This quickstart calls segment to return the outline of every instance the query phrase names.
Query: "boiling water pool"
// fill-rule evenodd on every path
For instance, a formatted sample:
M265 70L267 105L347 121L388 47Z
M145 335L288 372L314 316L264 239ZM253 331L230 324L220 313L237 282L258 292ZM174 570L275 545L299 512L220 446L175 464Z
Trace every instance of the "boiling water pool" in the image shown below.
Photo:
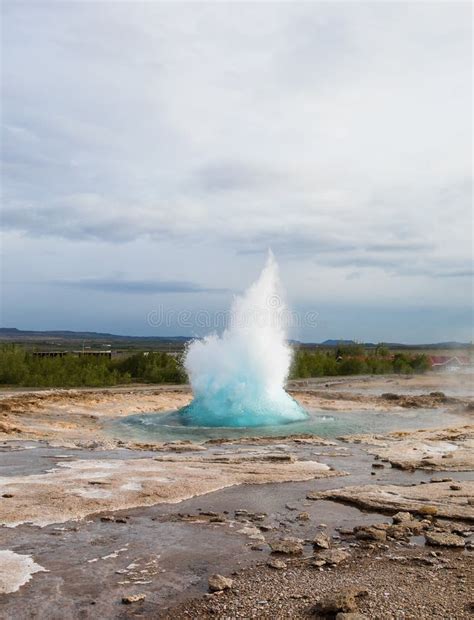
M436 410L418 409L399 412L378 412L364 411L336 412L308 411L309 416L305 420L279 425L243 427L212 427L184 425L180 412L140 414L114 420L107 429L116 438L129 441L164 441L191 440L197 442L219 438L236 438L262 436L286 436L305 433L332 439L342 435L361 433L385 433L389 431L430 428L438 427L446 423L455 423L464 419L460 416Z

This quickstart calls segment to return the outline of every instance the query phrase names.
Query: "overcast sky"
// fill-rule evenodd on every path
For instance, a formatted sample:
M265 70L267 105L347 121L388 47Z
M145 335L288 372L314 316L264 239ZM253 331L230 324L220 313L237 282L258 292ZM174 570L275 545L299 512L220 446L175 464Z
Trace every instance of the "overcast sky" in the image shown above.
M276 255L291 307L304 317L306 312L318 312L317 324L301 321L290 336L315 342L330 338L416 342L472 339L472 118L471 3L388 2L260 3L20 2L2 1L3 325L21 328L91 330L140 335L202 334L209 328L190 323L176 325L177 312L225 311L235 291L241 291L258 275L270 246ZM168 322L149 318L163 312Z

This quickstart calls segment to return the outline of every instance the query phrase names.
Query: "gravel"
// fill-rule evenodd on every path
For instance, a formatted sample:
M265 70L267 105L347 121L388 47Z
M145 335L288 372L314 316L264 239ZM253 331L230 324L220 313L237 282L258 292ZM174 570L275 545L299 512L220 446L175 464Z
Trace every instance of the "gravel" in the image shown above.
M218 596L193 599L169 610L165 618L176 620L183 618L239 618L278 619L318 617L313 610L323 601L337 592L349 588L367 591L367 595L357 599L357 613L364 614L373 620L440 620L472 618L474 598L474 566L472 555L462 551L445 549L434 557L427 548L415 548L395 543L372 549L362 546L355 549L348 561L334 568L320 568L311 566L308 558L287 560L287 569L279 571L263 565L245 569L233 575L233 588Z

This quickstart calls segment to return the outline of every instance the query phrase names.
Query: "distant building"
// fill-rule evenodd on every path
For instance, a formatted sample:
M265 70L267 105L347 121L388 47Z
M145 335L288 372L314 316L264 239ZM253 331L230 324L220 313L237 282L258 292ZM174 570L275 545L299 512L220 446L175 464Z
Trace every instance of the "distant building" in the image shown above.
M470 366L470 361L468 356L453 356L438 355L434 356L430 356L430 360L433 370L437 370L456 371Z
M67 355L71 355L77 357L89 357L106 358L111 359L112 355L112 350L77 350L75 351L33 351L32 355L36 357L63 357Z

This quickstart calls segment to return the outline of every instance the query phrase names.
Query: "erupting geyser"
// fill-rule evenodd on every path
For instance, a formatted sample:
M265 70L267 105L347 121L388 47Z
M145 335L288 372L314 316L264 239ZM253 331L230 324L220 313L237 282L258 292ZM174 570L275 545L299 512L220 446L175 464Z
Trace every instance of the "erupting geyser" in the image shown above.
M180 411L182 422L186 425L244 427L287 423L306 419L307 413L283 389L290 368L292 353L286 339L285 325L289 315L282 299L277 266L273 254L269 252L267 262L258 280L240 297L235 298L231 309L229 326L221 336L211 335L202 340L193 341L187 350L185 365L193 388L194 398L191 404Z

